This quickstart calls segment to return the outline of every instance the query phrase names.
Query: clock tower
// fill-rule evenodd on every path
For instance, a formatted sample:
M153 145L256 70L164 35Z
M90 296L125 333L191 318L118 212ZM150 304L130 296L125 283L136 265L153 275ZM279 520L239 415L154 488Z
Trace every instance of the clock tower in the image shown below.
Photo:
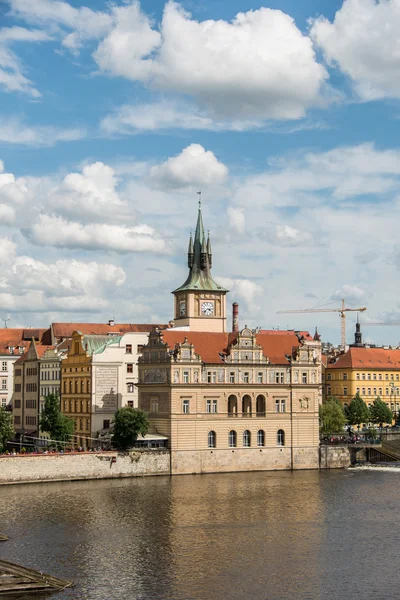
M185 282L180 287L173 291L174 297L174 320L176 326L189 326L191 331L226 332L226 294L228 290L217 284L211 276L212 256L210 237L206 237L204 231L201 208L201 202L199 201L198 215L194 239L190 233L188 252L188 260L189 274Z

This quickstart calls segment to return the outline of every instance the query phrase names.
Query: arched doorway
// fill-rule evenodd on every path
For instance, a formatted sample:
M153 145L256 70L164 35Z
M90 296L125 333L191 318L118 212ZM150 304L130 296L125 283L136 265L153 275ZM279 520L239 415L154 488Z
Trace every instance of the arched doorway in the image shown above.
M230 395L228 398L228 416L232 417L237 416L237 409L238 411L237 402L237 397L234 395Z
M242 414L244 417L247 416L251 416L252 412L252 401L250 396L248 395L244 395L242 401Z
M256 410L257 416L265 416L266 410L266 401L264 396L262 395L258 395L256 401Z

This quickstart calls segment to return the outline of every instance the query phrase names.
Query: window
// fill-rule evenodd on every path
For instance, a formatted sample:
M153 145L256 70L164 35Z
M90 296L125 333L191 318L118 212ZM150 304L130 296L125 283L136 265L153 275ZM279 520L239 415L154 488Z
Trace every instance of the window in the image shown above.
M26 402L26 406L27 410L28 408L32 409L36 409L36 400L34 399L27 399Z
M370 380L371 380L371 375L369 372L367 375L367 379Z
M395 375L391 374L390 379L393 380L394 380L394 376Z
M280 446L284 446L285 444L285 432L281 429L277 431L277 445Z
M249 382L249 372L244 372L243 378L243 382L248 384Z
M134 384L132 383L128 383L127 386L127 392L129 393L133 393L134 391Z
M236 447L237 443L237 436L236 431L232 430L231 430L228 435L228 441L229 447Z
M235 374L234 372L230 372L229 377L229 382L231 383L235 383Z
M327 380L330 381L331 381L332 377L331 373L328 373L327 376ZM357 373L358 377L356 378L359 378L359 373L358 375Z
M14 419L14 424L16 425L20 425L21 421L21 417L19 416L15 416Z
M215 448L216 446L216 434L214 431L210 431L208 434L208 447L211 448Z
M349 388L345 387L343 389L343 395L347 396L348 394L348 389Z
M257 433L257 446L262 447L265 445L265 433L263 430L259 430Z
M307 372L303 372L302 375L302 384L307 384Z
M17 349L19 350L19 354L24 354L24 347L21 346Z
M356 388L356 393L360 394L358 393L360 393L360 388Z
M127 366L127 373L133 373L133 365L132 363L128 363Z
M275 402L275 412L279 413L279 412L283 413L286 412L286 403L285 399L276 399Z
M388 380L389 378L388 374L385 374L385 379Z
M131 344L127 344L126 347L126 353L128 354L132 354L132 346Z
M371 388L368 388L368 395L371 395Z
M21 401L20 399L16 399L14 402L14 406L16 409L20 409L21 407Z
M211 413L211 400L207 400L206 403L206 413Z
M27 416L26 419L26 425L35 425L36 427L36 417L34 416Z
M365 380L365 373L362 373L362 379Z
M360 379L360 375L358 372L356 375L356 379L359 380Z
M189 373L188 371L184 371L183 374L183 383L184 383L188 384L189 382Z
M343 373L343 380L347 380L348 378L348 377L347 373Z
M373 375L373 379L376 380L377 378L377 376L375 372Z
M1 389L3 390L7 390L7 379L2 379L1 385Z
M217 400L213 400L212 403L212 413L217 413Z
M2 369L3 373L5 371L7 371L7 361L2 361Z
M362 391L362 395L365 395L365 389L363 386Z
M382 388L379 388L379 395L382 395Z
M86 431L89 431L89 421L88 419L84 420L86 421Z
M21 392L21 384L15 384L14 388L15 390L15 392Z
M210 383L216 383L216 372L214 371L208 371L207 376L207 382Z
M182 412L185 414L189 414L189 401L188 399L184 399L182 405Z
M14 347L12 346L9 347L9 352L10 354L14 354Z
M21 376L21 369L15 369L15 376Z
M127 404L127 406L133 408L133 401L128 401Z
M399 380L399 374L396 374L396 380Z
M331 388L329 385L327 388L327 394L330 395L331 395Z
M257 382L258 384L262 384L263 382L263 374L262 372L258 372L257 377Z
M108 429L110 426L110 420L103 420L103 429Z
M284 382L284 373L278 372L275 375L275 382L278 384L283 384Z
M375 397L377 394L377 388L373 388L373 393Z
M251 434L249 430L245 430L243 433L243 446L246 447L250 447L251 445Z
M385 390L385 394L388 395L389 394L389 390L387 387Z

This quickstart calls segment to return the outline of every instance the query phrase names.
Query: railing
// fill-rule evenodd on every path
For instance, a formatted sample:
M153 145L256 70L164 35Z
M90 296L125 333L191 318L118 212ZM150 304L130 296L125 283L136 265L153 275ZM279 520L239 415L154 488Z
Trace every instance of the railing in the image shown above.
M320 442L321 445L352 445L350 446L380 445L382 444L382 440L380 436L374 438L367 436L363 435L355 436L333 435L334 436L326 436L321 439Z

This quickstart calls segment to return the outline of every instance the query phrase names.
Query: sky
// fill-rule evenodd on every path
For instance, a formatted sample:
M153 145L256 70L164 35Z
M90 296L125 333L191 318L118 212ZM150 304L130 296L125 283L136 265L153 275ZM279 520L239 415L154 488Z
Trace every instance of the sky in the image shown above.
M69 0L0 0L0 316L9 327L46 326L53 321L168 322L173 316L172 292L187 276L186 247L197 216L197 192L201 189L204 224L211 234L214 278L230 290L227 303L239 302L241 326L319 330L324 341L340 342L340 320L337 313L276 314L279 309L338 308L342 297L350 308L368 307L360 316L366 341L379 344L399 344L400 326L372 327L369 322L400 322L399 286L400 254L399 218L400 214L400 0L184 0L180 2L153 0ZM352 341L356 312L348 312L347 341Z

